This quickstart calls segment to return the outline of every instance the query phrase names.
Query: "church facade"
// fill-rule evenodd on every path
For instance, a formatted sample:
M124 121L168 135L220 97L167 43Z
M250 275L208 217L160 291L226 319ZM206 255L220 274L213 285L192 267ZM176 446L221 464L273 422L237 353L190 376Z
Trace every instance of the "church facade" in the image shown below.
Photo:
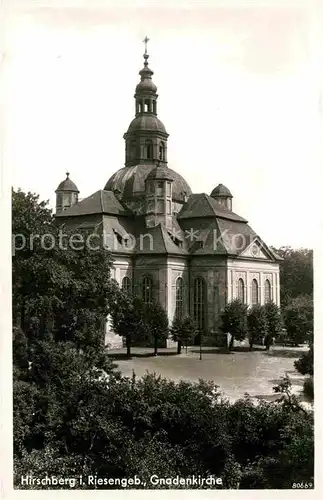
M110 250L114 261L112 275L122 288L142 296L147 303L154 298L161 303L167 312L170 324L175 317L191 315L202 331L212 333L218 329L219 315L225 304L236 298L249 305L262 304L271 300L280 305L279 264L281 260L249 226L248 221L233 211L233 197L228 188L219 183L210 193L194 193L183 177L168 166L167 146L168 134L157 113L158 98L156 85L152 81L153 72L148 65L147 49L144 55L144 67L139 73L140 79L135 91L135 116L124 135L125 145L125 166L113 174L104 187L86 198L78 200L79 191L69 176L56 189L56 222L75 228L85 228L102 233L106 247ZM108 343L114 347L121 344L121 339L113 334L107 321L106 336Z

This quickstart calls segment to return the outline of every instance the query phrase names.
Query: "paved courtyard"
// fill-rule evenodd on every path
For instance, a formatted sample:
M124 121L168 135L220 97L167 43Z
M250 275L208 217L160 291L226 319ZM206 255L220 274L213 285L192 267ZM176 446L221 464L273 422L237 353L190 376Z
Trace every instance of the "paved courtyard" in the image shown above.
M252 398L271 400L277 397L273 391L273 386L278 384L280 378L286 374L291 378L293 393L301 395L304 377L294 370L294 362L307 347L293 348L289 347L275 346L267 353L261 346L250 353L246 347L241 346L231 353L226 353L214 348L203 348L202 353L202 360L199 359L199 347L190 347L186 355L185 348L181 355L176 355L176 349L160 349L158 356L151 356L152 349L146 348L132 348L132 359L125 359L125 349L112 350L108 351L114 359L123 375L132 376L133 370L139 378L148 371L176 381L185 380L196 381L200 378L214 381L219 387L222 393L232 401L244 396L248 392Z

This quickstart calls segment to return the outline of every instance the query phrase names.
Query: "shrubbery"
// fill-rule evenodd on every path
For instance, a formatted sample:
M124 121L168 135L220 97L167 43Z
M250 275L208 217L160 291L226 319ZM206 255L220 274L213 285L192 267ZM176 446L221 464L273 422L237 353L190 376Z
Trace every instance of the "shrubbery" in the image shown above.
M148 478L155 473L160 477L200 475L204 477L213 474L223 479L224 487L265 487L287 488L295 481L313 481L313 420L311 414L304 411L295 401L290 402L285 398L279 403L254 402L247 398L232 404L222 399L214 383L202 381L195 383L169 381L153 374L147 374L141 379L122 377L104 357L95 360L100 369L93 364L93 353L76 349L72 343L40 342L30 367L17 372L14 388L14 438L16 487L18 487L21 475L41 476L48 472L68 477L91 474L103 477L130 477L137 473L146 483L146 488L152 488Z

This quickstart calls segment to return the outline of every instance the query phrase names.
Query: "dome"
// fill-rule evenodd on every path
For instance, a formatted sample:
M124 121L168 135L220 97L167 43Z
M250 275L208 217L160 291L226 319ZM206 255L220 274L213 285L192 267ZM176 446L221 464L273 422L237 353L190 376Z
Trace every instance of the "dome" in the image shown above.
M70 174L67 171L66 175L66 179L60 183L56 190L56 192L61 191L75 192L79 193L79 191L76 185L75 184L69 177Z
M145 78L144 80L140 81L136 87L136 93L144 92L146 91L156 93L157 90L157 86L153 83L151 79Z
M140 115L133 119L129 126L127 133L138 131L147 131L160 132L164 134L167 134L164 124L154 115L144 114L146 115Z
M232 199L232 195L230 191L227 187L222 184L220 184L214 188L210 196L214 198L217 197L231 197Z
M156 165L150 165L141 164L133 166L125 167L117 171L108 181L104 189L110 191L119 192L119 198L125 201L132 200L145 196L145 181L148 175L152 172L158 169L167 170L167 175L171 176L173 181L172 188L172 196L173 200L183 203L185 202L187 197L191 194L191 188L182 176L173 170L167 167L159 167L156 169Z
M169 180L173 181L174 179L169 168L165 166L156 166L148 175L146 179L147 180L158 180L156 179L165 180Z

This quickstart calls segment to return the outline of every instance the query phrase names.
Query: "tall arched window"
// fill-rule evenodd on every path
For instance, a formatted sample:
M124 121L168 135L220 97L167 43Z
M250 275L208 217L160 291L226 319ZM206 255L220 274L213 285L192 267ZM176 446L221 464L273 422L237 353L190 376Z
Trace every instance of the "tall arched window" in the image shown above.
M258 283L256 279L253 279L252 282L252 296L251 298L252 306L254 306L258 304Z
M200 277L195 279L194 284L193 307L193 316L197 326L201 331L204 327L205 321L205 284L204 280Z
M146 150L146 159L153 159L153 146L152 141L148 140L147 140L145 144Z
M152 302L153 296L153 282L151 277L149 276L145 276L142 281L141 288L141 293L143 301L147 304L148 303Z
M243 304L245 300L244 299L245 294L244 291L244 282L242 278L241 277L238 281L238 298Z
M159 159L163 161L165 160L165 146L163 142L162 141L159 145Z
M178 318L182 318L183 316L183 307L184 285L182 277L178 277L176 281L176 300L175 317Z
M136 158L136 143L135 141L131 141L130 148L130 156L132 160Z
M126 292L126 293L130 293L131 291L131 281L129 277L127 276L125 276L122 280L122 290Z
M266 278L264 287L265 303L271 302L270 301L272 300L271 293L271 285L269 280L267 279Z
M147 98L144 102L144 112L149 112L151 111L150 106L150 100L148 99Z

